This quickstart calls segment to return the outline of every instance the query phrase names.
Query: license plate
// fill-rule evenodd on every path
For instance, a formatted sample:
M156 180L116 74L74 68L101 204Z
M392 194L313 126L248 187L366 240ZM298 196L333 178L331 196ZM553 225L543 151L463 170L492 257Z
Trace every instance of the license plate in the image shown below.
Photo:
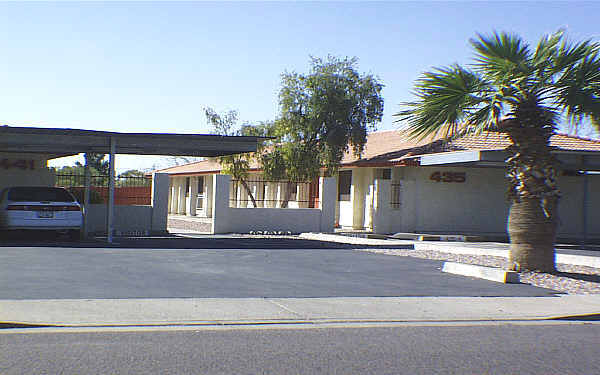
M54 217L54 213L50 211L38 211L37 213L37 217L40 218L52 218Z

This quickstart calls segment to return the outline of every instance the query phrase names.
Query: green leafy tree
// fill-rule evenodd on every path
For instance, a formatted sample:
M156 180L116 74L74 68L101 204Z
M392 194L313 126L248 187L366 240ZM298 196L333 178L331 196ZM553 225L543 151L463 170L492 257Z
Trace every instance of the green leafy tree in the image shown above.
M110 164L108 160L104 160L106 155L101 153L87 153L88 161L90 168L95 171L98 175L105 176L109 176L110 170ZM80 167L84 167L85 165L79 162L76 162L76 166Z
M475 62L469 67L454 65L424 73L415 83L416 102L403 103L406 109L398 113L399 121L406 121L412 136L419 138L438 133L448 136L487 130L504 131L514 144L508 150L512 155L506 160L511 206L508 222L508 231L511 241L510 259L513 269L551 271L555 270L554 249L557 227L557 206L560 194L556 182L557 161L553 155L549 141L562 115L575 128L588 118L596 128L600 128L600 45L590 40L576 43L567 41L562 30L541 39L534 49L519 36L507 33L495 33L490 36L479 35L470 42L475 52Z
M131 169L119 174L117 180L116 185L119 187L126 187L147 186L151 186L151 179L146 177L145 172L133 169Z
M374 130L377 123L381 121L383 110L382 85L377 78L369 74L361 74L356 70L357 58L340 59L330 56L326 59L312 58L309 74L301 74L294 72L287 72L281 75L281 89L279 94L280 116L275 122L269 134L276 137L276 141L262 154L261 159L264 172L267 177L275 179L286 179L292 183L310 181L319 176L322 167L326 167L326 174L331 175L336 174L345 152L351 147L355 155L360 155L364 149L368 131Z
M220 114L216 112L211 108L208 107L204 109L206 118L209 124L211 124L215 133L220 135L235 136L263 136L272 131L272 125L269 123L262 123L256 126L246 124L242 125L240 129L237 129L238 115L237 111L230 111ZM254 207L257 207L257 203L252 191L247 182L248 173L252 160L256 158L256 154L252 153L243 153L216 157L222 168L223 173L231 175L234 179L240 183L247 193ZM261 151L261 146L259 141L259 154Z
M119 177L144 177L145 179L145 172L139 170L131 169L129 170L128 170L119 174Z

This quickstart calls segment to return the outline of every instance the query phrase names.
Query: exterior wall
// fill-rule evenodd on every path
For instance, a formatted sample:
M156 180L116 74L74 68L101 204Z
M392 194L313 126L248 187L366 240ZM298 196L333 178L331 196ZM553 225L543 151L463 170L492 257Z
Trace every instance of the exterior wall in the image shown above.
M43 155L31 154L5 153L0 153L0 161L4 161L0 167L0 190L12 186L54 186L55 182L55 176L53 170L47 168L47 156Z
M158 173L153 175L152 194L152 205L115 205L115 218L114 227L117 234L140 233L146 234L151 233L165 233L167 229L168 199L169 175ZM107 204L91 204L87 207L85 219L86 233L106 233L107 209Z
M319 225L320 227L319 232L334 232L335 217L337 190L337 184L335 178L329 178L321 177L319 180L319 196L321 200L320 205L321 216Z
M204 213L206 217L211 218L213 214L213 183L214 175L204 175L204 201L203 203Z
M577 176L561 176L558 181L562 196L559 203L559 236L563 238L582 240L586 237L589 238L600 239L600 175L594 174L595 175ZM587 193L583 191L587 189ZM584 221L586 225L584 229ZM584 201L584 196L587 201Z
M587 215L586 214L587 229L586 227L587 238L594 238L598 239L600 236L600 175L588 175L588 200L586 209Z
M401 214L400 226L392 226L392 231L403 232L452 233L471 233L501 235L505 235L505 227L508 210L508 204L504 198L507 187L503 169L481 168L435 167L403 167L400 171L399 181L402 185ZM465 173L466 179L463 183L455 182L439 182L429 179L434 172L458 172Z
M400 228L402 221L402 210L393 208L390 202L392 191L392 180L384 180L376 179L373 184L373 199L372 222L372 229L373 233L382 234L395 232L395 228Z
M335 192L336 187L335 180L331 178L322 179L320 196L324 198L320 209L297 208L230 208L230 175L213 175L213 220L212 233L246 233L250 231L266 230L273 231L289 231L294 233L315 231L320 232L332 232L335 212Z
M446 233L479 234L506 236L506 224L509 208L505 195L508 184L504 169L495 168L419 167L399 167L392 172L392 179L401 182L401 204L399 209L392 209L389 204L391 196L389 181L376 180L373 231L377 233L410 232L423 233ZM559 219L558 238L574 240L600 238L600 174L574 177L562 176L557 179L562 195L559 205ZM435 171L446 172L464 172L467 178L464 183L451 182L447 183L434 181L429 178ZM587 179L587 194L584 194L585 179ZM587 196L587 204L584 210L584 196Z
M152 206L115 206L115 219L114 226L116 234L139 233L150 233L152 226ZM94 233L106 233L107 207L105 204L91 204L86 213L86 218L87 232ZM166 221L165 223L165 231L166 229Z
M357 168L352 171L352 188L351 192L352 212L352 229L363 229L365 226L365 207L368 207L367 202L367 198L368 188L372 180L372 168Z

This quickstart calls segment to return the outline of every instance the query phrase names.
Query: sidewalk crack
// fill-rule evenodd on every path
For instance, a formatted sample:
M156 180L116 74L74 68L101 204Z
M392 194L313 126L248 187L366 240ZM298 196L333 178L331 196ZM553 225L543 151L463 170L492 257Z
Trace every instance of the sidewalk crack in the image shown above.
M271 299L267 298L265 298L265 300L277 306L286 311L291 313L302 319L304 319L308 320L308 318L304 316L300 313L289 308L283 304Z

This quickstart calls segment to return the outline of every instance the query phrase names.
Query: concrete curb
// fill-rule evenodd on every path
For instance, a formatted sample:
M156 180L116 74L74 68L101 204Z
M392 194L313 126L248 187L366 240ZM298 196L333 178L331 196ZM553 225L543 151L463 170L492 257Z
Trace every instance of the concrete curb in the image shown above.
M388 240L357 237L353 237L340 235L310 232L308 233L301 233L298 237L302 239L349 244L371 246L404 247L408 249L413 249L413 241L407 240L402 240L386 239Z
M459 275L474 277L502 283L513 283L517 284L520 283L519 273L508 271L497 268L475 265L452 262L444 262L442 269L443 272Z
M492 256L508 258L509 256L508 244L498 243L486 243L479 246L472 242L467 246L460 242L449 242L439 243L428 241L421 242L412 240L399 240L391 239L385 240L343 236L342 235L319 233L301 233L298 238L321 241L344 243L348 244L394 248L403 248L407 249L437 251L445 253L465 255ZM566 254L557 249L556 252L556 263L574 265L586 266L600 269L600 252L598 257L594 256Z
M569 295L548 297L347 297L325 298L253 298L231 299L197 299L193 298L113 300L106 299L76 300L0 300L0 322L19 324L76 327L105 326L207 325L250 324L347 322L431 322L541 320L563 317L596 314L600 311L600 295Z

